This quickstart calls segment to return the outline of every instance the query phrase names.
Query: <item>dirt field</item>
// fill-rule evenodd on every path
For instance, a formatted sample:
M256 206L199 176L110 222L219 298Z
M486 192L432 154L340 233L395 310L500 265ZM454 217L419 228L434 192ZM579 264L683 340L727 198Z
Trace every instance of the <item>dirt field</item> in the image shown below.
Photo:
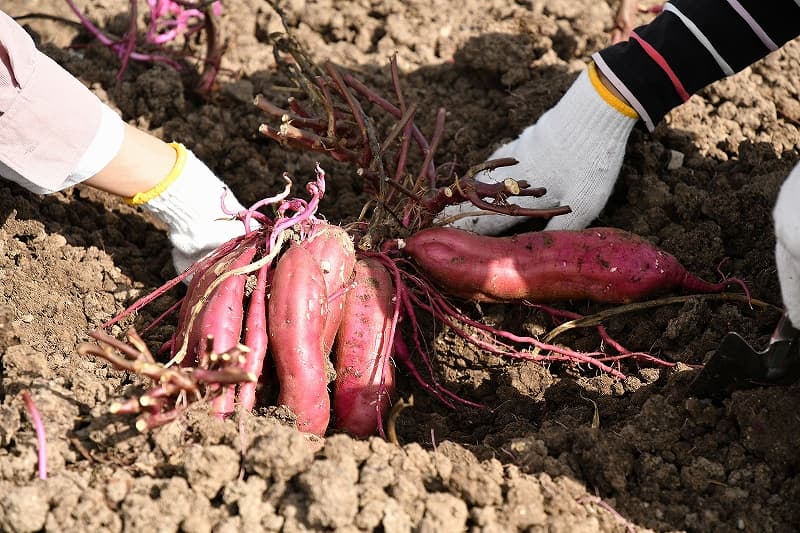
M221 423L198 406L177 423L140 435L129 418L108 415L109 403L138 389L142 382L99 361L77 356L76 347L92 329L173 276L166 235L152 220L118 200L79 186L44 198L2 181L0 199L0 530L9 531L436 531L797 531L800 527L800 390L795 386L739 391L719 406L688 397L687 386L725 333L735 329L755 343L765 343L778 317L777 312L701 298L608 320L609 331L624 344L682 364L670 369L624 365L624 382L582 368L548 367L490 357L444 333L428 333L440 382L487 408L445 408L398 368L399 393L416 401L396 422L401 447L375 437L365 442L333 433L315 454L273 409ZM559 99L594 51L608 44L615 2L577 0L507 1L293 0L285 4L294 33L318 60L329 59L380 90L390 88L387 60L396 51L408 100L419 102L418 124L430 132L438 105L450 110L439 160L453 160L459 170L484 160L499 143L510 140ZM634 130L614 196L596 224L620 227L650 238L705 278L718 279L716 266L725 257L724 272L747 279L755 297L780 305L770 213L780 184L800 157L800 43L793 42L760 63L703 91L667 117L654 133ZM226 0L221 31L231 40L218 88L208 100L195 96L178 72L134 63L117 84L118 58L101 46L66 47L89 41L80 27L58 19L24 18L47 52L131 122L163 138L182 141L224 178L245 205L277 192L284 170L299 178L311 178L315 157L286 151L256 133L264 117L250 102L257 92L284 102L286 79L277 72L267 36L281 26L268 4L259 0ZM353 168L320 159L331 179L321 211L336 222L354 218L367 198ZM541 315L521 306L484 305L478 310L486 321L531 333L549 327ZM29 389L47 425L49 480L36 479L36 438L20 392ZM118 32L126 26L121 0L78 0L99 27ZM12 15L46 13L75 20L62 0L8 0L2 7ZM560 340L583 349L596 347L598 338L589 330ZM136 318L142 325L170 306L169 297ZM685 156L682 167L667 169L672 150ZM578 302L564 308L586 314L601 309ZM165 340L174 322L155 332Z

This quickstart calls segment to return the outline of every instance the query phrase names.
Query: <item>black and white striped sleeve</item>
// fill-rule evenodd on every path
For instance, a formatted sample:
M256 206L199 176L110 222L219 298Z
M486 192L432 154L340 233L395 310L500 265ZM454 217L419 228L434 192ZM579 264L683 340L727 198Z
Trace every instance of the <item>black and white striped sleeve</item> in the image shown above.
M740 71L800 34L800 0L673 0L665 4L663 11L650 24L636 28L628 41L607 48L592 55L596 65L636 110L649 129L653 129L665 114L688 99L690 95L717 80Z

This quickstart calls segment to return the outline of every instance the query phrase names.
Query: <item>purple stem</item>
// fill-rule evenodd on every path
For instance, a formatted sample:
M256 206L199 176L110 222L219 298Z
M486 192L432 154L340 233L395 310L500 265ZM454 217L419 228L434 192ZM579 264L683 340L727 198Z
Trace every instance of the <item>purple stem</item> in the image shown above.
M155 319L142 330L140 334L144 335L150 331L163 321L167 317L177 310L182 304L185 298L181 298L164 312Z
M379 258L393 275L395 287L396 313L398 313L401 305L409 322L415 347L426 366L433 386L426 384L426 388L436 391L435 395L444 403L452 408L453 404L442 397L447 396L463 404L475 407L484 407L484 406L461 397L442 385L436 380L435 371L426 351L422 345L419 332L420 328L413 307L407 286L402 279L401 271L394 262L384 254L374 254L373 257ZM412 370L413 363L410 358L404 361L417 379L422 379L414 366ZM400 337L399 330L395 329L395 344ZM394 315L400 320L398 314Z
M195 263L186 270L151 293L141 298L135 302L129 307L100 326L106 330L121 320L137 311L156 299L191 275L196 275L202 266L210 266L211 262L200 261ZM213 257L218 258L232 251L244 239L244 235L223 244L213 252Z
M407 276L415 281L418 286L426 295L430 303L425 302L415 295L411 296L416 304L450 326L456 334L475 345L493 353L512 357L539 361L543 360L580 362L589 364L620 379L625 379L625 375L600 361L594 356L605 355L601 352L583 353L562 347L542 342L532 337L521 336L483 324L466 316L450 304L427 282L417 277ZM527 352L514 350L506 350L497 344L496 337L502 338L517 344L529 344L541 350L557 354L559 356L534 356ZM466 332L455 320L487 334L489 340L483 341Z
M28 390L26 389L22 391L22 397L31 417L37 439L38 471L38 477L43 480L47 480L47 455L46 434L43 422L39 412Z
M118 72L117 77L121 77L128 60L147 62L159 62L164 63L179 71L181 67L177 62L168 57L155 54L146 54L135 52L128 41L116 41L112 39L98 28L78 9L73 0L66 0L68 5L78 18L83 26L103 45L110 48L116 52L123 60L123 65ZM130 38L135 40L135 32Z
M398 119L402 118L403 112L386 99L380 96L350 74L344 73L343 78L347 84L366 98L379 106L394 116ZM423 151L430 148L428 141L423 135L417 126L413 126L412 131L412 135L414 139ZM431 162L426 170L428 177L435 177L435 164Z
M398 330L395 335L394 344L395 356L402 361L415 379L419 385L439 399L442 403L451 408L455 408L455 405L444 397L441 392L432 386L422 378L412 360L408 347L399 332Z
M306 189L313 196L307 204L300 212L293 216L285 219L276 221L272 232L270 236L268 253L276 247L278 235L283 231L294 225L312 218L315 214L325 190L325 172L317 162L315 169L316 175L316 181L307 183Z

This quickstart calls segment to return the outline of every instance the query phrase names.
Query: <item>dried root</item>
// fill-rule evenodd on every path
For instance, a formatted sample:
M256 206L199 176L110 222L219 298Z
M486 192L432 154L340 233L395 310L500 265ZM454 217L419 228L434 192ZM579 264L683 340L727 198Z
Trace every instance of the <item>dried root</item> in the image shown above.
M211 400L216 396L223 393L225 386L257 381L255 374L243 370L248 348L242 345L223 353L216 353L210 350L214 339L208 339L208 348L197 367L167 366L157 362L136 330L132 328L127 331L127 343L98 330L89 334L97 343L84 342L79 345L77 351L81 356L92 355L104 359L115 367L150 379L155 385L141 395L111 405L110 410L113 414L139 414L136 424L138 430L143 431L157 427L176 419L190 402L204 400Z

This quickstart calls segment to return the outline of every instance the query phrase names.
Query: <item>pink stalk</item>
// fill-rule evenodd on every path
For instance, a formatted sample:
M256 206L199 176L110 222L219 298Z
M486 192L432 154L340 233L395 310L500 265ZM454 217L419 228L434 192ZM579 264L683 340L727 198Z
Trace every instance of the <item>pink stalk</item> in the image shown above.
M145 62L160 62L168 65L176 70L180 70L180 65L175 61L168 57L162 55L141 53L133 51L133 44L135 44L135 31L129 34L121 41L115 41L98 28L78 9L73 0L66 0L67 4L79 19L82 25L102 44L107 47L112 49L122 60L122 65L117 75L118 80L121 78L129 60ZM131 1L132 11L135 15L135 6L136 0ZM131 21L135 24L135 18Z
M376 93L361 82L349 74L344 74L343 79L345 83L370 101L399 119L402 117L403 113L400 109L387 100ZM430 146L427 140L416 125L412 127L412 137L418 145L423 151L429 150ZM435 164L431 161L426 170L426 175L430 178L435 178Z
M325 191L325 172L317 162L315 168L316 176L316 180L307 184L306 189L312 195L312 199L300 209L292 209L298 212L291 217L276 221L275 226L269 240L269 244L268 253L275 248L279 234L283 231L294 225L304 222L313 218L316 212L320 201ZM287 201L283 203L286 206L297 207L296 202ZM283 213L286 210L279 208L279 213Z
M396 183L400 183L402 179L408 157L410 146L411 131L412 131L413 124L410 120L406 124L403 130L403 136L400 148L398 152L394 180ZM395 191L393 190L387 194L387 202L391 197Z
M633 358L635 360L642 360L653 364L670 368L677 366L677 363L664 360L654 356L645 352L630 352L613 356L600 357L596 360L605 362L610 361L619 361L625 359Z
M394 341L394 352L397 359L404 363L407 368L420 386L436 397L440 401L447 406L451 408L455 408L454 404L443 396L439 390L428 383L420 374L414 363L407 345L397 330Z
M163 285L151 293L139 299L126 309L108 321L101 325L101 329L107 329L116 324L124 318L133 314L158 298L190 276L197 275L202 266L207 266L214 263L210 262L199 261L195 263L185 271ZM231 240L223 244L214 251L212 257L220 257L230 252L243 240L245 236L241 236Z
M640 360L662 366L672 367L678 364L654 356L644 352L633 352L623 346L614 339L608 332L605 326L601 325L597 327L597 332L601 340L616 350L621 355L615 356L603 357L599 357L597 361L617 361L632 358L638 361ZM524 302L526 305L540 309L551 316L566 318L570 320L576 320L584 317L581 314L561 309L542 304L536 304L529 302Z
M384 254L370 254L382 261L393 277L395 288L395 294L396 306L393 320L394 336L394 354L405 363L417 381L430 391L441 401L450 407L455 407L445 396L452 398L460 403L474 407L483 407L482 405L468 400L459 396L440 384L436 380L434 368L421 342L419 333L420 329L414 310L409 297L409 292L402 279L401 273L394 261ZM401 308L410 323L414 344L428 371L433 386L424 381L413 363L409 351L396 327L399 320L399 315ZM398 342L404 345L398 350Z
M602 356L603 352L582 353L559 346L542 342L532 337L521 336L480 323L461 314L458 318L466 324L501 338L507 339L513 342L530 344L542 351L550 352L550 355L535 356L525 351L517 351L505 352L507 356L538 361L568 361L589 364L620 379L625 379L625 375L603 363L595 356ZM468 334L462 329L457 327L449 319L447 319L457 333L468 340L475 337ZM492 344L481 342L483 348L492 351ZM445 315L456 316L453 311L449 310ZM444 302L444 298L438 297L439 302Z
M147 32L147 40L155 44L164 44L172 41L181 35L190 35L202 29L202 22L205 16L204 11L194 8L185 8L171 0L147 0L150 11L150 21ZM214 2L213 7L215 14L219 14L221 10L220 2ZM196 20L195 24L190 24L192 19Z
M118 79L121 78L122 74L126 69L136 44L136 31L138 12L137 0L130 0L130 10L129 17L130 17L128 30L123 40L124 45L121 50L116 50L121 59L121 64L118 73Z
M288 177L284 176L286 183L283 191L273 196L261 200L252 205L242 213L236 213L229 210L226 206L224 200L224 195L221 199L221 207L223 212L230 216L236 216L243 222L246 234L253 230L252 220L255 219L259 224L263 225L272 224L272 220L257 210L268 205L273 205L283 201L289 194L291 190L291 182Z
M47 480L47 455L46 434L43 422L39 412L28 390L26 389L21 392L23 400L30 414L36 435L37 439L38 471L38 477L43 480Z
M552 317L567 318L565 319L572 320L582 318L583 315L570 311L558 309L551 306L524 301L524 304L534 308L540 309ZM631 354L631 351L624 347L609 335L605 326L598 325L596 329L602 340L604 342L609 345L621 354Z
M221 1L209 2L202 0L195 2L180 0L147 0L149 11L149 18L145 35L145 41L161 48L182 36L187 37L199 32L206 32L206 53L202 78L198 88L200 92L209 92L220 69L221 57L227 47L226 43L219 44L218 25L214 19L221 13ZM136 52L138 15L138 0L129 0L129 27L121 39L114 39L103 32L96 26L78 9L73 0L66 0L69 6L79 19L82 25L103 45L114 51L121 60L121 64L117 74L117 79L121 79L130 61L153 62L161 62L176 70L181 70L181 64L164 55Z
M440 108L437 112L434 131L430 141L430 145L427 150L423 151L425 156L423 162L420 172L417 178L417 183L421 184L426 174L425 169L433 165L433 156L443 135L446 112L445 108ZM435 174L432 176L428 175L429 182L427 187L431 190L436 190L437 187Z
M597 325L596 329L602 341L610 346L617 351L621 355L598 358L599 361L616 361L629 358L633 358L637 360L642 360L662 366L669 367L674 367L676 363L664 360L644 352L633 352L623 346L612 337L611 337L604 325ZM525 301L525 305L540 309L553 317L567 318L569 320L573 320L583 318L583 315L573 312L559 309L543 304L537 304Z
M181 298L169 308L156 318L150 323L141 331L141 335L144 335L153 329L159 324L167 317L172 315L176 311L179 309L183 302L183 298Z

